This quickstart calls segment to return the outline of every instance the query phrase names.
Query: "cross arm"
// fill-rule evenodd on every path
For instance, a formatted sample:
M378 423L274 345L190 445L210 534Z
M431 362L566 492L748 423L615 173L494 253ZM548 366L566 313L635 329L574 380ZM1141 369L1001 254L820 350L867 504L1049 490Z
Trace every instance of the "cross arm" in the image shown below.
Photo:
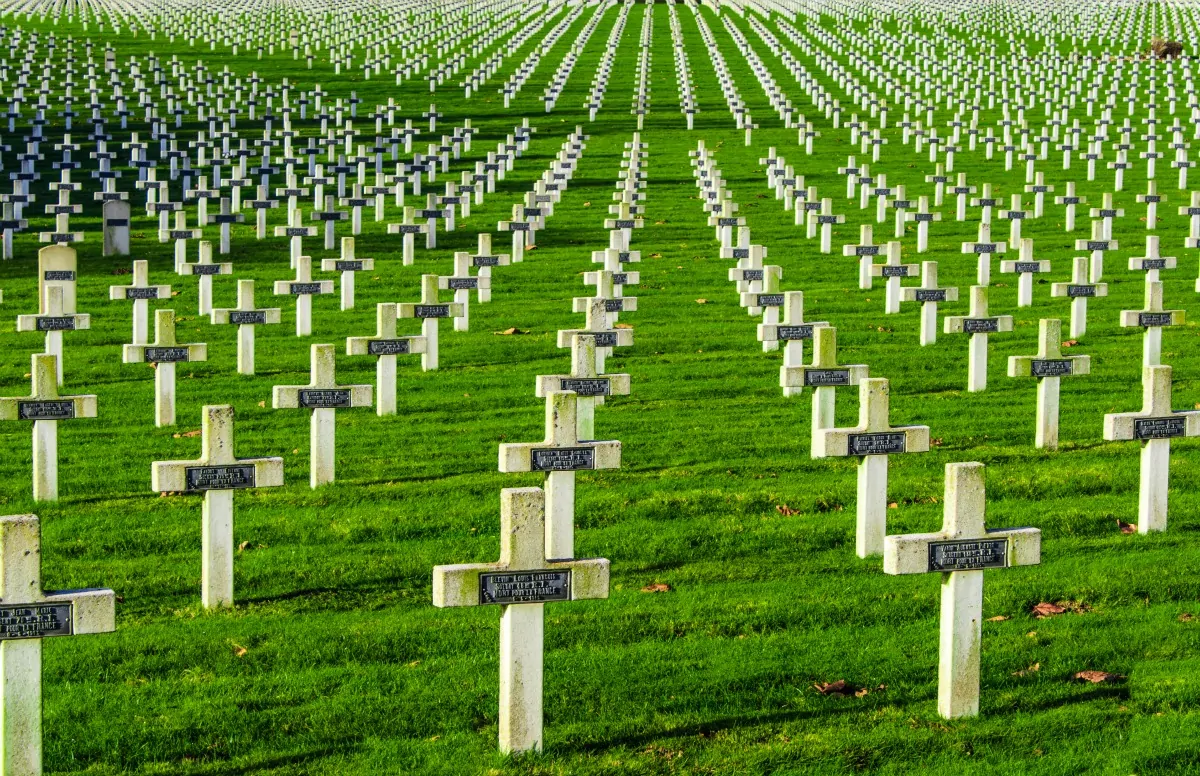
M1084 297L1106 297L1108 293L1108 283L1074 283L1056 282L1051 284L1051 297L1069 297L1073 298ZM1132 266L1134 260L1130 259L1130 269L1136 269Z
M1010 356L1008 360L1008 377L1048 377L1077 376L1090 374L1090 356L1055 357L1027 356Z
M970 333L968 334L1011 332L1013 327L1013 316L967 316L947 316L944 320L944 333Z
M16 331L21 332L37 331L42 332L60 330L83 330L90 329L90 315L84 314L50 315L39 314L35 315L17 315Z
M211 324L278 324L281 320L281 308L264 308L252 310L241 310L233 308L214 308L211 312Z
M115 285L109 287L110 300L114 301L125 300L150 299L163 299L170 297L171 289L170 285L136 286L123 286Z
M321 260L321 271L329 272L352 271L368 271L374 269L374 258L343 259L330 258Z
M1120 327L1176 326L1184 324L1186 320L1186 314L1184 310L1143 311L1139 310L1122 310L1120 316Z
M791 367L785 366L780 368L780 386L795 388L810 387L857 386L870 375L868 365L846 365L831 367L817 367L809 366Z
M60 420L80 418L93 418L97 416L97 395L79 395L77 396L37 398L33 397L0 397L0 421L17 420Z
M122 351L123 363L144 363L198 362L207 360L207 347L205 343L195 343L191 344L157 345L152 344L146 345L124 344Z
M900 299L904 302L952 302L958 300L958 287L941 288L903 287L900 290Z
M369 355L378 356L389 355L422 354L427 352L427 339L423 336L399 336L395 337L347 337L347 355Z
M506 473L538 471L569 471L620 468L621 442L617 440L595 441L581 441L573 445L560 447L545 442L527 443L507 443L499 445L499 471Z
M872 277L911 277L916 275L919 271L919 265L915 264L872 264L870 270Z
M596 347L620 347L633 345L633 333L632 329L619 328L605 331L571 330L559 330L557 334L557 346L561 348L571 347L574 334L584 334L596 336Z
M397 318L449 318L460 317L464 314L463 303L434 303L430 304L416 303L398 303L397 308Z
M1000 268L1001 273L1021 273L1034 272L1041 273L1051 271L1051 263L1047 260L1009 260L1011 261L1001 261Z
M273 386L272 405L274 409L296 409L347 408L368 407L372 405L373 385L355 385L323 387L307 386Z
M1192 410L1152 416L1142 412L1105 414L1103 438L1108 441L1141 440L1200 436L1200 411Z
M510 574L521 576L536 574L540 572L569 572L569 582L566 587L565 596L555 600L574 600L603 599L608 597L610 570L610 562L606 559L578 559L563 561L547 561L543 568L519 571L513 570L501 563L444 565L434 567L432 589L433 605L440 608L484 605L501 602L487 600L481 579L484 574Z
M201 460L181 461L157 461L152 464L152 490L156 492L203 492L209 490L226 490L265 487L279 487L283 485L283 459L278 457L237 459L224 463L207 463Z
M862 427L824 430L814 434L812 456L817 458L929 452L929 427L916 425L890 427L880 431L868 431Z
M214 274L227 275L232 274L232 263L228 262L221 262L212 264L190 263L185 263L180 266L178 272L179 275L195 275ZM197 271L196 267L217 267L216 273L208 272L207 274L204 270Z
M334 291L334 280L308 281L283 280L274 282L274 294L280 295L330 294Z
M42 605L71 604L71 633L62 635L71 635L113 632L115 628L115 594L113 590L101 588L55 591L46 591L40 600L29 605L33 606Z
M889 536L885 538L883 571L892 575L918 574L944 570L944 568L935 568L932 562L934 549L943 544L942 558L951 553L965 560L956 569L965 571L974 568L998 568L1036 564L1040 563L1041 531L1036 528L1009 529L987 530L985 536L978 538L954 538L943 532Z
M578 377L567 375L540 375L536 377L535 396L543 399L549 392L570 391L581 397L593 396L626 395L630 393L630 374L606 374L593 377Z

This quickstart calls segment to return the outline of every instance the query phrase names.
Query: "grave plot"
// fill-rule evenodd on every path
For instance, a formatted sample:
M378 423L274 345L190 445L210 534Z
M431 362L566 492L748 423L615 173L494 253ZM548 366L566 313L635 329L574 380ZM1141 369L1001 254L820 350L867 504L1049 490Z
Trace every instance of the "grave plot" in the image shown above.
M0 300L11 316L0 330L0 420L0 434L5 570L0 655L6 673L0 772L636 773L897 772L1189 772L1195 685L1197 457L1193 302L1199 286L1200 195L1195 189L1197 11L1186 5L937 4L735 2L258 4L245 1L65 4L0 2ZM107 633L45 650L41 637Z

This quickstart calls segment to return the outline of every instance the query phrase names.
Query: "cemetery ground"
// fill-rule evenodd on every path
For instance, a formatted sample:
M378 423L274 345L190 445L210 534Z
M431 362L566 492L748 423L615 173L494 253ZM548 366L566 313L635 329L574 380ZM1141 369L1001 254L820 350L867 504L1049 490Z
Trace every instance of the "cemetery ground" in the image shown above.
M725 108L691 13L680 13L702 110L691 133L679 115L666 5L635 6L624 35L633 38L646 11L655 13L646 219L630 246L642 252L638 310L620 319L634 327L635 344L611 355L608 370L632 375L632 395L610 398L596 414L597 437L622 440L622 469L578 475L576 554L613 560L610 599L546 608L546 752L514 759L496 754L497 610L439 610L429 604L432 566L496 558L500 488L540 484L540 477L497 473L497 444L541 439L544 404L533 395L535 376L566 371L555 331L580 325L569 298L588 294L581 277L608 240L602 225L633 120L625 110L634 85L634 46L619 52L599 119L589 123L581 105L616 13L610 9L591 38L554 112L543 113L537 89L591 13L573 24L508 111L490 88L467 102L459 89L342 75L280 55L258 59L122 35L120 55L168 54L360 96L368 106L394 98L413 119L435 100L447 127L471 118L485 150L528 116L538 134L496 193L404 268L397 239L365 215L357 255L376 258L376 270L358 274L356 308L340 313L336 293L315 299L313 337L296 338L292 300L270 294L271 282L290 277L284 239L254 240L252 223L236 227L230 256L238 278L255 278L258 307L282 306L283 324L258 328L256 377L236 374L236 332L198 317L196 282L171 272L172 251L136 204L131 257L100 257L99 209L88 199L81 222L79 311L92 314L92 328L66 337L66 393L98 393L99 418L60 424L60 502L31 501L28 425L0 426L4 513L41 516L46 588L109 586L118 594L116 633L45 643L45 747L48 772L86 774L485 774L1196 773L1200 761L1200 446L1186 439L1172 446L1170 531L1145 537L1119 527L1137 521L1138 445L1102 441L1103 414L1141 407L1141 332L1118 327L1118 311L1142 308L1143 276L1123 269L1127 257L1144 254L1135 185L1118 194L1121 250L1109 253L1109 297L1092 301L1087 334L1067 351L1092 356L1092 375L1063 381L1060 451L1033 448L1035 382L1004 377L1007 356L1034 353L1040 317L1069 318L1069 305L1037 280L1034 307L1017 309L1015 280L993 277L992 312L1015 315L1014 332L992 337L988 390L966 393L967 342L955 334L919 348L917 309L883 315L883 287L857 289L857 259L821 254L767 189L760 159L773 145L850 218L835 230L835 245L852 242L874 213L846 200L837 167L857 151L813 109L823 136L810 158L777 119L716 15L702 10L760 127L748 148ZM931 575L893 578L854 554L855 461L809 458L810 393L784 399L778 384L779 353L764 354L730 284L694 187L688 154L702 138L714 152L754 236L784 269L784 289L803 289L807 317L837 323L839 358L891 379L891 422L929 425L930 453L892 457L887 532L934 531L941 525L943 466L954 461L986 463L988 526L1038 526L1043 532L1042 565L987 575L980 718L947 722L936 716L939 582ZM441 331L441 369L422 373L416 357L400 357L398 415L381 419L368 409L337 412L337 483L309 489L307 414L271 409L271 386L307 383L310 343L334 343L339 383L375 383L374 360L344 356L344 338L375 333L375 303L416 301L421 273L449 274L453 250L471 250L529 187L577 123L590 135L577 175L523 263L495 269L492 302L472 305L470 332ZM213 614L199 607L199 497L150 491L151 461L196 458L202 405L234 405L238 456L283 456L286 486L237 495L236 607ZM131 259L149 259L151 283L171 283L180 341L208 343L208 362L179 365L176 427L155 428L153 367L121 363L120 346L129 341L129 306L107 300L107 286L126 283ZM29 353L41 352L41 334L11 332L11 317L36 309L34 227L0 268L8 330L0 381L6 396L28 393ZM961 290L944 314L963 314L976 263L959 245L974 238L977 218L958 224L950 195L922 256L909 229L904 260L939 260L940 281ZM1160 174L1163 255L1179 256L1179 269L1163 272L1167 308L1192 308L1197 251L1183 249L1185 194ZM1200 407L1200 330L1192 323L1165 331L1162 359L1174 367L1175 408ZM1089 219L1065 234L1059 208L1024 227L1062 282ZM999 198L1022 190L1023 170L972 153L955 166L971 183L994 182ZM924 195L925 157L893 149L875 168ZM1112 176L1086 183L1078 162L1067 179L1054 163L1048 183L1072 179L1094 207ZM235 280L215 278L214 307L234 306ZM839 393L838 427L857 418L856 393ZM311 238L303 251L317 259L335 256ZM1099 684L1073 678L1085 670L1113 675ZM1037 604L1057 603L1065 613L1039 617Z

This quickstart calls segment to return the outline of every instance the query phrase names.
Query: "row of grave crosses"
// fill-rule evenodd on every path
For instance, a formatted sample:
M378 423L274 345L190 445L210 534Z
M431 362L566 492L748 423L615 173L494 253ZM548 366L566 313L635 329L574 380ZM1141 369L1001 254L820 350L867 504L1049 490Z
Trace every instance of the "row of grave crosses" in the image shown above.
M630 394L630 375L605 373L605 355L613 346L632 345L632 329L615 323L619 313L636 310L636 299L614 294L614 263L619 269L620 253L628 253L629 228L620 217L605 224L610 231L610 248L598 253L606 268L590 274L587 282L597 286L597 296L574 299L574 311L585 313L585 329L558 331L558 346L571 348L571 368L567 375L538 375L535 394L545 399L545 438L540 442L500 444L499 471L508 473L541 472L544 478L540 487L504 489L501 494L501 557L494 563L437 566L433 570L432 599L436 607L500 605L499 748L507 754L541 749L543 744L543 693L544 603L608 597L609 560L596 558L578 559L575 549L575 514L576 472L620 468L622 447L618 440L595 440L595 409L606 397ZM615 199L619 206L640 211L645 185L646 146L636 133L626 147Z

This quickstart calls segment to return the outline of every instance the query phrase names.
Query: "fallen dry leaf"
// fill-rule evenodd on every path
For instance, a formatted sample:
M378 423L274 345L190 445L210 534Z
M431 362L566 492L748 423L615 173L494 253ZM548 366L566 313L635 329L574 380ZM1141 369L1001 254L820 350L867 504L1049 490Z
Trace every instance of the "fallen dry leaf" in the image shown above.
M791 516L799 514L799 510L792 509L787 504L778 504L775 508L778 513L784 516Z
M888 509L898 509L898 503L896 502L892 502L888 504Z
M1133 524L1127 523L1117 518L1116 523L1121 533L1126 534L1132 534L1137 532L1137 524Z
M1006 621L1010 619L1010 617L1005 615L999 615L987 619L988 622L1001 622Z
M1061 347L1064 348L1068 348L1074 346L1078 344L1078 340L1069 340L1062 342Z
M660 253L651 253L649 258L662 258L662 254Z
M672 591L672 587L668 584L655 582L641 588L641 592L646 593L659 593Z
M202 435L202 430L198 429L180 433L174 435L175 438L192 438L197 437Z
M1034 663L1025 669L1016 671L1012 673L1012 676L1022 677L1023 676L1040 671L1040 663Z
M814 683L813 688L820 694L825 696L844 697L848 697L854 695L861 697L870 691L864 692L865 688L860 688L844 680L835 680L837 681L826 683ZM886 685L880 685L879 689L885 689Z
M943 443L943 438L934 438L930 440L930 446L941 446Z
M664 225L668 222L664 220L659 220L654 223L657 225Z
M250 546L250 541L242 541L238 546L238 550L239 552L247 550Z
M494 335L512 335L529 334L528 330L521 330L515 327L511 327L505 330L497 332L494 332Z
M1123 680L1127 678L1121 675L1113 674L1104 671L1090 670L1077 672L1073 675L1073 679L1095 684L1106 683L1115 683Z
M536 249L538 245L534 244L527 244L524 249L527 251L531 251Z
M299 449L297 448L292 450L293 454L299 454Z
M634 328L632 324L624 323L616 323L613 328L622 329L632 329Z
M1178 621L1183 622L1190 622L1196 619L1195 615L1186 612L1178 615Z
M234 642L230 642L234 649L234 655L237 657L244 657L248 652L247 648L238 644Z
M257 406L261 408L265 408L265 400L263 401L258 402Z
M1032 608L1032 612L1037 619L1041 619L1062 614L1067 611L1065 608L1049 602L1042 602L1037 604Z
M583 207L589 207L591 206L591 202L589 201L583 203Z
M708 300L704 298L701 298L696 300L697 305L698 304L707 304Z
M131 274L131 270L127 268L117 268L113 270L111 274L116 275L126 275Z

